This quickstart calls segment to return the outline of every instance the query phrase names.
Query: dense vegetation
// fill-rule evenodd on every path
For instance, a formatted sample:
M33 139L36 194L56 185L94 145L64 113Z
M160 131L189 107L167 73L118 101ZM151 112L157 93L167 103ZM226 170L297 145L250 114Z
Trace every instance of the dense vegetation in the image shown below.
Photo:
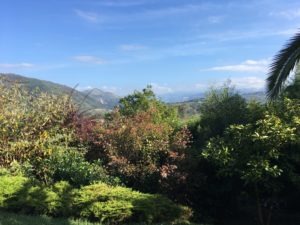
M111 224L142 222L148 223L177 223L200 222L219 223L236 219L240 215L251 224L267 225L286 217L287 213L300 211L300 102L293 88L288 88L277 101L267 103L248 101L228 85L210 90L202 101L197 104L197 111L200 115L196 117L180 119L178 108L161 102L149 87L122 98L119 106L102 118L84 116L72 102L70 96L57 96L38 90L27 89L20 83L8 85L1 81L0 86L0 210L55 217L83 219Z

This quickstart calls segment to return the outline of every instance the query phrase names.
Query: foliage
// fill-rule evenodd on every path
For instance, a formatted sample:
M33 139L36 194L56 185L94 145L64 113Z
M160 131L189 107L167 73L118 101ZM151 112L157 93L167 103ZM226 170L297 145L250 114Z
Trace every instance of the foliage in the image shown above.
M80 220L60 218L52 218L44 215L42 216L35 216L23 215L5 212L0 212L0 225L103 225L103 223L91 222L81 219ZM159 223L154 225L182 225L186 224L193 225L201 225L199 224L189 223L184 223L178 222L180 223ZM143 225L147 224L142 222L140 223L130 223L127 225ZM212 225L210 224L201 224L202 225Z
M78 144L75 132L76 120L79 116L68 96L57 96L44 93L37 90L33 92L28 91L20 84L11 84L10 88L0 82L0 102L2 106L0 110L0 164L8 169L11 174L23 174L29 176L36 177L45 183L49 183L64 180L68 181L72 184L77 186L84 185L100 180L108 182L115 182L113 178L109 177L99 162L87 162L84 155L83 147Z
M246 102L229 84L225 84L222 88L217 89L213 88L209 91L200 106L200 119L198 123L191 124L190 128L193 134L195 142L195 145L201 146L210 138L218 135L222 135L224 131L229 125L236 124L245 123L247 116L247 106Z
M176 108L177 108L178 113L179 117L183 120L187 120L193 118L194 118L200 114L200 109L201 99L197 100L188 101L184 102L176 103L171 104Z
M15 211L21 211L27 213L43 214L56 215L66 215L70 212L66 212L71 208L68 206L70 199L67 194L71 189L71 186L66 182L60 182L55 184L52 188L46 187L40 184L22 176L15 176L7 175L5 176L1 176L1 180L0 184L1 188L0 195L0 208Z
M298 63L295 70L293 80L292 78L290 83L289 81L289 84L285 86L285 88L282 93L282 96L284 96L291 99L300 99L300 63Z
M98 151L102 149L103 155L106 159L106 163L109 169L115 175L119 177L127 184L137 188L150 187L153 192L158 184L157 182L172 175L176 171L178 161L184 158L185 150L189 143L189 131L185 128L176 130L170 126L167 122L156 123L157 109L150 109L147 111L141 111L132 116L123 116L119 111L115 111L110 115L110 119L100 126L97 131L98 137Z
M78 216L90 219L95 219L102 222L107 222L111 223L122 222L129 220L139 222L143 221L152 222L172 222L178 220L187 220L191 215L191 211L189 208L177 205L166 198L159 195L142 194L127 188L110 186L103 183L94 184L77 189L72 188L67 182L59 182L47 187L21 176L0 176L0 209L10 210L16 212L21 212L33 214L44 214L54 216L58 216L71 217Z
M269 75L267 79L268 96L271 100L279 96L283 87L285 82L292 71L297 65L299 63L300 57L300 33L296 33L294 37L292 37L288 43L284 46L274 58L273 62L270 67L270 71Z
M283 175L290 175L293 170L291 162L288 155L285 151L293 144L299 143L300 125L300 107L299 102L286 99L280 106L284 106L279 110L275 107L270 107L270 111L266 111L263 119L258 120L255 124L231 125L226 131L223 137L215 137L210 140L202 154L203 156L216 163L219 168L219 174L226 176L232 176L236 175L248 185L255 188L256 197L258 202L258 207L260 204L259 193L266 189L272 195L277 193L280 186L277 179ZM258 211L261 224L265 224L263 216L260 207ZM300 152L295 152L297 148L291 150L295 153L299 155Z
M174 108L167 105L157 99L153 91L151 86L147 86L142 92L136 91L132 94L127 96L120 99L119 113L123 116L130 117L142 112L148 111L155 108L156 112L154 118L157 123L162 122L166 122L172 126L176 126L178 122L177 112Z
M8 88L0 82L0 102L1 106L0 111L0 165L5 166L9 165L15 161L22 163L28 161L37 166L46 158L52 154L54 146L67 146L72 138L72 132L67 126L69 120L74 112L74 108L67 97L59 97L39 92L30 93L24 89L19 85L14 85ZM42 177L43 171L36 171L38 176Z
M191 212L188 208L176 205L166 198L158 195L143 194L138 192L132 191L131 189L120 187L113 188L103 183L99 183L82 188L77 194L75 198L75 204L80 210L80 217L96 218L103 222L121 222L130 219L137 222L142 221L149 223L174 221L177 219L189 219Z
M46 177L53 182L62 181L68 181L71 185L79 187L80 186L90 184L94 182L99 181L114 184L118 183L118 180L109 176L99 160L91 163L87 161L84 156L85 152L78 151L78 149L71 148L69 149L58 149L47 159L43 160L43 167L48 169L45 173Z
M91 223L85 220L64 219L60 218L52 218L44 215L42 216L33 216L23 215L11 213L4 212L0 212L0 225L104 225L100 223Z
M14 196L14 194L21 190L26 183L28 179L24 177L19 176L15 176L13 177L5 175L1 175L0 188L0 206L1 208L6 207L6 200Z

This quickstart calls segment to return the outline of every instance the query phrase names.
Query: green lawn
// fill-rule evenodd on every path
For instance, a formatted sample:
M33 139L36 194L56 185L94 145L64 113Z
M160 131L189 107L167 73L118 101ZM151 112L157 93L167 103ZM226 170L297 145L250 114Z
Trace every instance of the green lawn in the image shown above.
M61 219L54 219L49 217L43 216L30 216L20 215L3 212L0 211L0 225L101 225L98 223L92 223L85 221L81 220Z
M91 223L87 221L83 220L62 219L56 219L45 216L35 216L19 215L11 213L0 211L0 225L102 225L99 223ZM156 224L159 225L169 225L167 224ZM137 224L130 224L133 225L139 225ZM189 224L192 225L198 225L196 224Z
M19 215L0 211L0 225L102 225L99 223L91 223L87 221L83 220L61 219L56 219L45 216L35 216ZM291 225L300 224L300 216L298 215L289 215L283 218L274 218L272 225ZM249 218L247 219L244 218L244 220L240 220L228 222L223 223L223 224L230 225L256 225L258 224L252 221ZM156 224L159 225L169 225L167 224ZM192 225L201 225L199 224L189 224ZM139 225L137 224L130 224L133 225Z

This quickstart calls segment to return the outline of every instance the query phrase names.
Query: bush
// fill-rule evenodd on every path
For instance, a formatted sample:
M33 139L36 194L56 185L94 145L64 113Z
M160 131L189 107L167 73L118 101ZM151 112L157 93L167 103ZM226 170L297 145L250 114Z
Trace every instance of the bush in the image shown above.
M212 137L220 135L224 135L223 134L226 128L233 124L241 124L247 122L247 117L248 113L246 100L228 84L225 84L224 87L218 88L213 88L207 93L205 98L202 102L200 106L200 112L201 116L198 124L191 124L191 129L193 134L194 140L195 147L204 146L206 142Z
M12 176L4 175L0 177L1 178L0 183L0 207L3 208L7 207L7 203L6 200L12 198L17 193L21 190L28 181L28 179L20 176Z
M129 220L135 222L171 222L180 219L188 219L191 215L191 211L187 208L176 205L168 199L160 195L145 194L135 191L130 190L132 189L121 187L115 187L113 188L104 183L100 183L84 187L78 191L75 198L74 203L77 207L79 213L80 211L80 216L107 222L117 222Z
M190 135L188 130L184 128L176 130L166 123L156 123L155 118L157 111L155 108L144 112L139 112L133 116L129 117L122 116L117 110L110 114L110 119L105 121L101 126L95 128L95 132L98 136L98 140L95 143L97 147L93 150L103 154L100 156L104 161L109 171L114 175L121 178L124 183L129 186L139 190L153 193L159 190L161 186L161 182L165 182L166 179L173 176L178 170L179 164L185 156L186 150L189 145Z
M66 182L61 182L57 183L52 187L48 188L41 185L27 178L20 176L5 176L1 176L0 187L0 208L7 209L13 211L20 211L26 213L35 214L62 215L70 215L70 208L69 204L71 200L70 193L72 193L72 189L70 185Z
M119 183L117 179L109 176L106 171L102 166L99 160L91 163L86 160L84 156L84 152L80 152L76 149L71 148L67 149L63 148L54 152L50 157L43 162L43 167L48 169L45 172L47 179L53 182L64 181L68 181L72 185L78 187L83 185L87 185L97 181L101 181L106 183L115 184Z
M53 146L66 146L72 138L72 131L67 126L75 111L74 107L67 96L56 96L49 94L38 92L29 92L20 85L16 85L6 86L0 81L0 131L0 166L7 166L14 161L21 163L30 161L32 165L41 161L51 155Z
M79 189L75 189L66 182L59 182L50 187L46 187L30 179L19 176L12 176L6 175L0 177L0 209L10 210L16 212L22 212L30 214L44 214L52 216L77 217L81 217L107 223L116 223L129 221L136 222L171 222L188 220L191 215L191 211L189 208L177 205L165 197L158 195L145 194L122 187L115 187L102 183L85 186Z

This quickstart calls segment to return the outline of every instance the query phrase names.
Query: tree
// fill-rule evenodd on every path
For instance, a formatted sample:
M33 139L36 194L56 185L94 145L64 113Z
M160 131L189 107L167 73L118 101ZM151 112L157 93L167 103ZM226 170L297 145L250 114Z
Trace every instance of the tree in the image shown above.
M184 194L183 199L196 208L195 212L200 216L211 217L222 221L233 213L237 212L238 208L237 203L237 197L240 190L241 182L237 179L229 183L225 177L216 176L217 168L213 163L198 156L202 149L210 138L218 136L223 136L227 127L234 124L245 124L249 121L255 120L260 116L262 108L257 102L252 102L248 104L244 98L229 84L225 83L223 87L213 88L207 93L205 98L201 103L199 108L200 116L198 120L189 122L188 126L193 136L192 148L187 155L187 162L185 168L188 174L186 190L182 191Z
M268 77L267 80L267 94L270 99L274 99L278 97L282 90L287 79L299 62L300 58L300 32L290 39L290 40L279 52L274 58L270 68L270 72Z
M175 108L167 105L158 99L156 97L149 84L146 88L141 91L135 91L134 93L120 99L120 103L119 110L120 114L127 117L134 116L140 112L144 112L155 108L156 113L154 114L156 122L166 122L172 126L178 126L178 119L177 112Z
M264 118L253 124L237 125L233 125L226 129L224 136L212 138L208 143L202 155L216 164L219 169L219 174L230 177L237 176L249 187L254 191L257 204L257 209L259 221L261 225L269 225L271 220L272 211L272 207L269 208L267 215L263 213L261 199L261 194L264 193L265 197L274 197L279 191L281 186L278 178L292 176L295 170L293 165L294 155L300 153L297 147L292 148L289 146L299 144L300 120L300 107L299 102L285 99L280 108L278 107L269 107L269 111L266 111ZM299 179L299 173L296 178ZM289 154L288 150L292 151Z
M300 64L299 62L295 71L295 76L291 84L286 87L283 93L284 95L285 96L291 99L300 99Z
M238 124L245 123L247 116L247 104L245 99L234 90L235 89L226 83L223 87L216 89L214 88L209 91L200 106L200 119L198 123L195 123L190 127L194 136L195 144L202 145L208 140L212 137L223 134L224 130L229 126L233 124Z

